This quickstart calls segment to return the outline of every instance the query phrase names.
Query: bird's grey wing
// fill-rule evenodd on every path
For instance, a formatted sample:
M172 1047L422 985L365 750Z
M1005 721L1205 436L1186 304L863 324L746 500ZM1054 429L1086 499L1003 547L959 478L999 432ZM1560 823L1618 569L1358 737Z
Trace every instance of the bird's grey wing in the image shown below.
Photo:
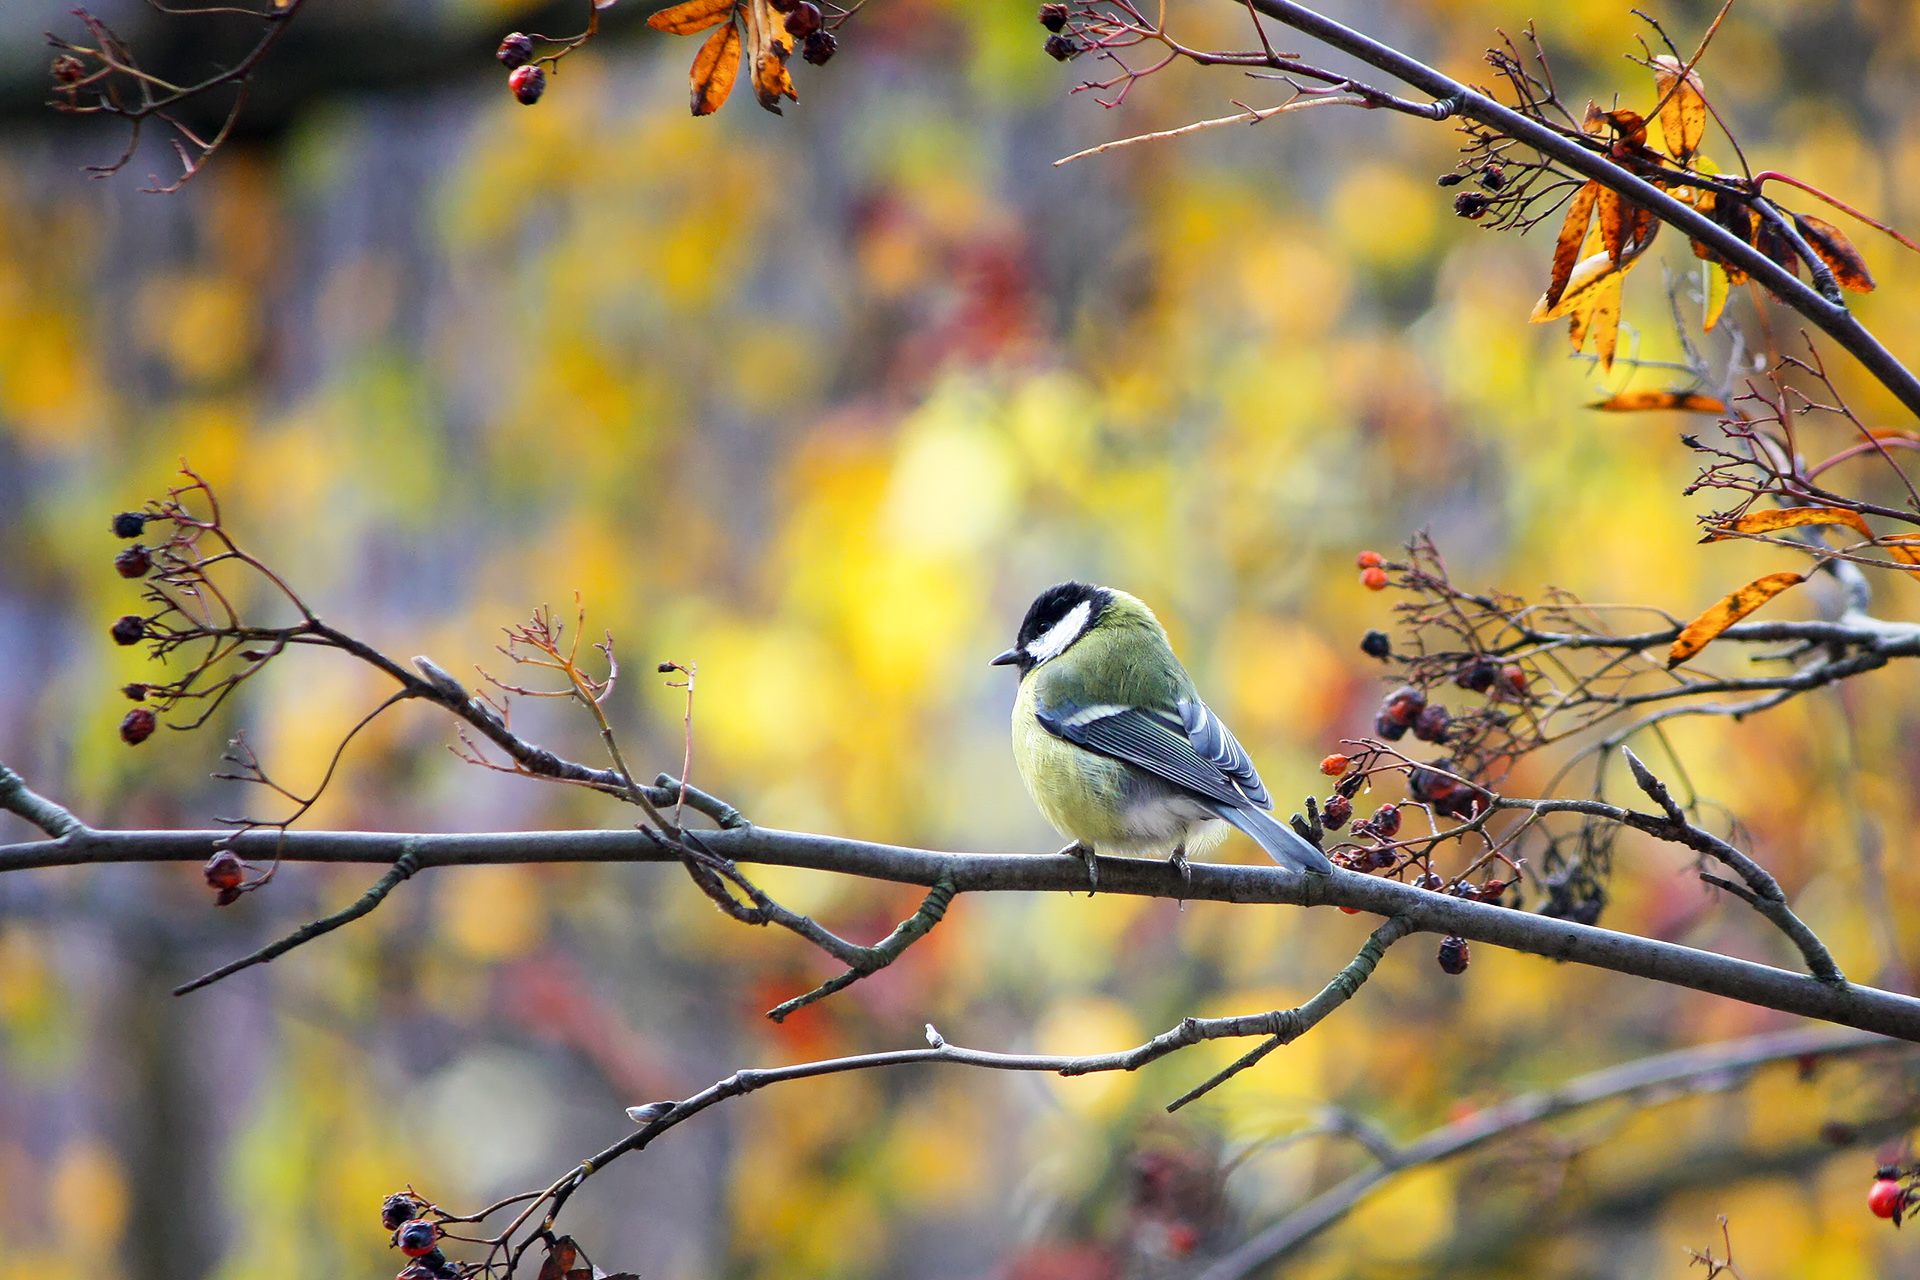
M1271 800L1250 758L1223 722L1199 699L1183 699L1177 704L1185 732L1195 751L1210 762L1239 788L1254 805L1262 809L1272 809Z
M1249 802L1217 764L1197 749L1182 721L1138 707L1101 704L1079 706L1071 704L1037 709L1036 720L1052 735L1091 751L1124 761L1207 799L1229 806L1244 806Z

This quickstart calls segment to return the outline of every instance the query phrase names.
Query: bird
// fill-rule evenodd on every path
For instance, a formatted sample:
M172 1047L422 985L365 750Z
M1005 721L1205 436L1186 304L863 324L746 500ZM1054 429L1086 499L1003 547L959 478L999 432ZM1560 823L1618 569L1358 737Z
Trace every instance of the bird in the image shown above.
M1153 611L1137 597L1113 588L1070 580L1047 588L1030 604L1013 645L990 662L1018 668L1020 681L1012 718L1013 753L1025 786L1047 820L1072 843L1060 852L1084 859L1093 888L1098 885L1098 854L1166 858L1190 881L1188 862L1224 840L1230 825L1251 837L1278 863L1296 871L1330 873L1334 867L1322 852L1272 816L1270 796L1241 744L1202 700Z

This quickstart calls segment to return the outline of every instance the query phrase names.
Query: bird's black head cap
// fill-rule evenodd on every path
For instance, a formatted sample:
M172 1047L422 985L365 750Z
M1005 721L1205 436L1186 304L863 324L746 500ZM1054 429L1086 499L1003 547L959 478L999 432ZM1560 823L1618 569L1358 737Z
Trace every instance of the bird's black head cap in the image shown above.
M1062 653L1094 624L1112 599L1112 595L1105 587L1069 580L1046 589L1031 604L1017 634L1015 646L992 659L992 665L1017 665L1023 674L1045 661Z

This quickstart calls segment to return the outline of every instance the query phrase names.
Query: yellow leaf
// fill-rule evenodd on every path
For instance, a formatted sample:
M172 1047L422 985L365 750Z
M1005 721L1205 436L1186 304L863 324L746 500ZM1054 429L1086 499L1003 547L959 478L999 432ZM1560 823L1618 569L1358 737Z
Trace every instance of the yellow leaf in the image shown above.
M1555 245L1549 286L1544 299L1548 308L1557 304L1568 285L1570 277L1579 258L1580 250L1601 188L1597 182L1590 181L1583 185L1570 201Z
M1593 254L1581 260L1571 271L1564 290L1557 300L1551 300L1545 295L1538 301L1530 317L1530 322L1539 323L1570 315L1579 310L1590 309L1592 299L1588 294L1604 287L1609 276L1622 275L1633 266L1652 242L1659 225L1656 221L1643 239L1628 246L1619 261L1614 261L1606 251Z
M691 34L712 26L728 17L732 11L734 0L685 0L685 2L654 13L646 21L653 29L673 34Z
M1874 537L1863 518L1856 512L1845 508L1825 507L1795 507L1771 509L1748 513L1725 525L1714 528L1701 541L1706 542L1718 541L1737 534L1770 532L1787 528L1814 525L1845 525L1854 529L1866 540Z
M1730 287L1726 272L1715 262L1704 262L1703 267L1705 282L1704 320L1703 327L1704 331L1712 331L1720 318L1729 295Z
M1586 407L1609 412L1635 412L1669 410L1721 414L1726 412L1726 405L1718 398L1690 392L1641 390L1620 393L1607 400L1591 403Z
M1804 573L1778 572L1761 577L1729 594L1687 625L1671 646L1667 664L1670 669L1691 659L1727 629L1783 591L1804 581Z
M1579 307L1573 312L1570 322L1570 337L1575 350L1582 350L1590 336L1603 370L1610 370L1617 347L1624 273L1617 271L1608 274L1595 288L1585 295Z
M1659 117L1667 153L1674 159L1684 164L1697 152L1705 134L1708 114L1700 79L1696 71L1689 69L1681 83L1682 63L1670 54L1654 58L1657 95L1661 103Z
M1897 563L1909 566L1909 572L1920 577L1920 535L1890 535L1883 540L1890 559Z
M737 75L741 54L741 43L737 25L729 21L726 25L715 31L703 45L692 66L690 76L690 103L693 116L703 116L716 110L726 101Z

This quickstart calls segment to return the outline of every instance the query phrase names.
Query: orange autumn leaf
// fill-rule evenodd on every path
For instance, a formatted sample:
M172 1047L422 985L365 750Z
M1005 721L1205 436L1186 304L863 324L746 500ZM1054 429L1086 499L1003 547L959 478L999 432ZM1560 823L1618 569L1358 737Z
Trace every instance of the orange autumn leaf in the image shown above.
M1690 660L1727 629L1785 590L1804 581L1804 573L1778 572L1754 580L1725 597L1688 624L1672 644L1666 665L1671 668Z
M1573 314L1570 323L1570 338L1576 352L1582 350L1590 336L1603 371L1610 371L1616 351L1621 312L1624 271L1610 273Z
M1569 203L1554 249L1550 280L1544 301L1549 309L1558 303L1567 286L1572 272L1580 257L1580 252L1601 186L1597 182L1589 181L1578 190Z
M704 116L718 109L726 100L736 79L741 57L741 44L738 26L730 21L710 36L697 55L690 72L690 103L693 116Z
M1890 535L1883 540L1889 558L1895 562L1909 567L1909 572L1920 577L1920 535Z
M1655 222L1651 211L1624 199L1610 189L1603 189L1598 196L1596 207L1601 243L1611 260L1617 263L1645 238L1650 237Z
M744 0L747 19L747 49L751 77L757 100L763 108L775 114L782 114L779 98L798 101L786 64L793 48L793 36L786 30L783 19L766 0Z
M1607 400L1594 402L1586 406L1592 409L1614 412L1634 412L1668 410L1721 414L1726 412L1726 404L1717 398L1691 392L1641 390L1620 393Z
M1852 528L1864 538L1870 539L1874 536L1862 517L1851 509L1832 507L1793 507L1750 512L1726 524L1715 528L1702 538L1702 542L1718 541L1738 534L1771 532L1787 528L1815 525L1845 525Z
M1672 158L1684 165L1698 152L1706 130L1708 113L1698 73L1688 68L1683 82L1681 78L1682 63L1670 54L1654 58L1656 89L1661 103L1658 114L1667 151Z
M647 20L648 25L656 30L672 34L691 34L708 28L727 18L732 12L734 0L685 0L685 2L654 13Z
M1871 292L1875 287L1875 283L1861 255L1844 234L1832 224L1813 216L1796 214L1793 219L1804 238L1833 273L1837 283L1844 289L1856 292Z

